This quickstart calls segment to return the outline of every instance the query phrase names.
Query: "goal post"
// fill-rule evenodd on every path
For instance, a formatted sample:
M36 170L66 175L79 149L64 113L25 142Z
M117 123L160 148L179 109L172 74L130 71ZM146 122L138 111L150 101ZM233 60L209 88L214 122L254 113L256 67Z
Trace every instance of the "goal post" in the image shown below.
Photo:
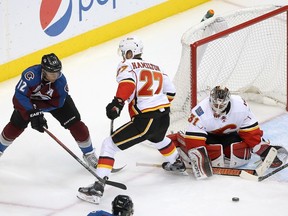
M244 99L254 101L260 103L280 105L288 111L287 98L288 84L287 76L288 72L287 65L288 59L287 48L288 44L287 40L288 36L288 6L278 6L271 5L258 7L241 9L222 16L215 16L202 22L186 31L183 35L181 40L182 46L182 53L178 69L173 79L177 92L175 99L172 103L171 112L171 119L172 129L176 129L177 122L188 118L190 113L191 108L204 98L208 96L212 88L218 85L224 85L229 88L232 94L240 94Z

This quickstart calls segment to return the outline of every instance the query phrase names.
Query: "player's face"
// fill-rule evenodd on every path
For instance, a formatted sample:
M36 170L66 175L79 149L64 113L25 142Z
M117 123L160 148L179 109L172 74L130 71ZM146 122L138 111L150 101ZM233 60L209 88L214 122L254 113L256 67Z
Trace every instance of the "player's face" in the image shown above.
M133 52L130 50L129 49L126 53L125 58L127 59L129 59L133 58Z
M49 72L45 70L42 70L44 79L52 83L54 83L59 77L61 73L62 72Z

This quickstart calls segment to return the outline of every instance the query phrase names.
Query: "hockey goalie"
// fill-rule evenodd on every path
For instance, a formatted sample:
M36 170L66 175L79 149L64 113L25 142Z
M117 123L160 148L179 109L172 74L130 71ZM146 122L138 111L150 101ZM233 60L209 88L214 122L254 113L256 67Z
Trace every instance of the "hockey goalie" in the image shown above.
M202 179L213 175L212 167L225 167L236 168L247 164L251 158L252 153L258 155L263 162L269 151L273 146L277 151L277 155L271 165L272 168L278 167L287 161L288 151L283 146L275 146L264 140L263 136L263 132L260 128L257 120L247 104L247 102L237 95L231 95L228 87L216 86L211 91L209 96L203 100L192 109L190 117L188 119L188 125L186 131L168 135L177 147L184 161L192 166L193 173L196 179Z

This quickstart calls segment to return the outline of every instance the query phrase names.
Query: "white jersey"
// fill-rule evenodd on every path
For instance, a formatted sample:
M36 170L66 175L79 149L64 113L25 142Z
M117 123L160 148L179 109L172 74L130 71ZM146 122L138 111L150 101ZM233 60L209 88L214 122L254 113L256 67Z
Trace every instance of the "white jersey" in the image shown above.
M118 73L116 79L118 83L125 82L135 82L135 89L128 99L129 105L129 111L131 116L151 111L160 110L170 106L170 102L168 99L167 94L175 94L175 88L173 84L167 75L163 73L159 66L137 59L128 59L118 65Z
M227 113L225 113L218 118L214 117L214 115L209 102L209 97L205 99L192 109L190 120L189 118L190 123L188 127L186 132L199 133L205 134L209 133L218 134L225 134L237 131L238 132L240 128L248 128L255 124L257 121L254 115L251 111L246 102L239 96L235 95L231 95L230 102L231 106Z

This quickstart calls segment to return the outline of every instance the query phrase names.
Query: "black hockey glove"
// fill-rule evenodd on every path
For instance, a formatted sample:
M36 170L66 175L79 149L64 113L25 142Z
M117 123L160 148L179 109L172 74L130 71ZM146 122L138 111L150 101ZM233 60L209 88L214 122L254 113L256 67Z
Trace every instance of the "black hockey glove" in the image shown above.
M124 106L124 101L120 98L114 97L114 98L111 103L109 103L106 107L106 114L109 119L113 120L118 117L119 117L122 110Z
M29 115L31 123L31 127L36 130L42 133L44 132L44 127L47 128L48 128L47 122L45 118L44 119L44 115L43 112L37 109L32 109L34 110L31 110Z

